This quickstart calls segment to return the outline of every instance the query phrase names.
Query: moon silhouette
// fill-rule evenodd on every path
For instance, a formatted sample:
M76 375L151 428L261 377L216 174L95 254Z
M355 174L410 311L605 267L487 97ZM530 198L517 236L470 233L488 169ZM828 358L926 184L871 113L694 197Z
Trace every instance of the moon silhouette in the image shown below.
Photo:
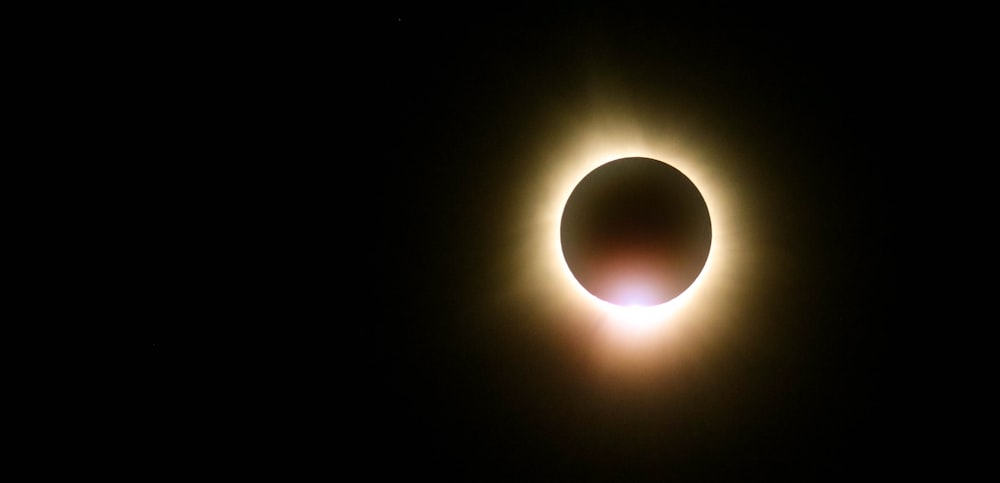
M580 285L597 298L620 306L651 306L666 303L681 294L695 281L705 265L711 248L712 226L706 202L695 185L679 170L658 160L640 157L630 157L615 160L602 165L587 174L572 191L564 207L560 227L561 246L567 266Z

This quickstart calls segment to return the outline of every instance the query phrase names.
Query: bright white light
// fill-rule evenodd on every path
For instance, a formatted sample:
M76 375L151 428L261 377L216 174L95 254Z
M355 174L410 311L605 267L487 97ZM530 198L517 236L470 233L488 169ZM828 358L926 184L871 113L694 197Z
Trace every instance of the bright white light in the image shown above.
M607 317L606 321L608 325L606 328L611 336L621 339L631 339L650 337L660 328L663 321L663 315L655 307L629 306L623 307L619 306L606 309Z

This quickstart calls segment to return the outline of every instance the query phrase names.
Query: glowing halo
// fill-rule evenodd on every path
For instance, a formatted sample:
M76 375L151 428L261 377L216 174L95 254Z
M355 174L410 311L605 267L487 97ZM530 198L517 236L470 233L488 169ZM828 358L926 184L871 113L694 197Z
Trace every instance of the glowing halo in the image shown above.
M575 278L569 268L563 255L558 223L569 195L582 178L598 167L613 160L628 157L646 157L660 160L669 159L669 163L686 174L704 194L711 218L716 221L721 208L710 182L706 182L703 175L691 173L692 169L682 159L664 152L633 144L620 150L603 149L595 151L601 154L585 157L576 166L571 176L566 176L558 190L559 196L552 196L549 216L553 217L547 244L552 252L549 258L558 262L559 283L571 286L576 294L589 305L604 314L606 320L622 331L637 335L645 335L689 305L701 291L705 279L713 276L725 239L723 227L725 223L715 222L717 233L713 238L708 259L700 274L686 290L674 299L660 305L645 307L624 307L604 301L587 291Z
M731 194L738 191L726 177L723 162L706 160L695 150L661 135L655 138L629 122L618 123L611 130L606 120L577 130L575 135L567 136L564 145L549 145L548 151L539 157L539 170L532 199L524 205L530 212L520 218L529 220L522 247L521 260L527 260L519 283L545 308L551 310L551 318L572 324L591 323L614 340L651 341L662 340L661 335L690 330L700 331L725 319L731 320L746 297L739 288L746 281L750 257L745 255L751 241L738 244L733 219L746 204L736 204ZM576 280L565 261L560 238L560 219L568 197L582 178L601 165L624 157L644 157L658 160L676 168L691 180L702 194L712 220L713 234L708 258L700 274L684 292L664 304L647 307L621 307L602 300L591 294Z

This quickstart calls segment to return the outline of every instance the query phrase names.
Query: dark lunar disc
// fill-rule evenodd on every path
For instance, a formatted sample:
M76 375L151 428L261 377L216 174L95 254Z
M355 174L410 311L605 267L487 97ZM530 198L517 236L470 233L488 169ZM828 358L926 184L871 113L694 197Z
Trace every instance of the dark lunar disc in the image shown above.
M610 303L626 306L648 306L662 304L678 296L693 283L703 268L708 257L712 235L711 223L707 206L700 192L684 174L669 165L649 158L632 157L615 160L594 169L580 181L567 200L562 216L560 230L563 254L570 270L579 283L590 293Z

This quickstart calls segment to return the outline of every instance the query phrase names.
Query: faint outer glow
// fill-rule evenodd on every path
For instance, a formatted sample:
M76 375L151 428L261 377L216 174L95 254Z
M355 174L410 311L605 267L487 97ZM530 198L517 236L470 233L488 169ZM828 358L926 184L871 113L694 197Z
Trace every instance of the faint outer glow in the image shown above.
M527 263L521 284L551 310L553 318L571 324L597 324L599 332L607 335L610 340L654 342L677 332L701 331L721 320L734 317L740 294L738 288L745 278L748 258L738 256L748 248L735 241L732 219L735 201L729 197L733 183L725 179L721 161L702 159L697 152L671 140L659 130L647 132L626 120L612 124L609 119L582 128L574 135L566 136L563 145L551 146L541 158L533 202L527 204L531 226L526 238ZM563 256L560 235L561 216L568 197L581 179L600 165L623 157L646 157L664 162L678 169L692 181L705 199L712 222L713 235L709 255L702 272L687 290L667 303L650 307L622 307L604 301L587 292L572 275Z

